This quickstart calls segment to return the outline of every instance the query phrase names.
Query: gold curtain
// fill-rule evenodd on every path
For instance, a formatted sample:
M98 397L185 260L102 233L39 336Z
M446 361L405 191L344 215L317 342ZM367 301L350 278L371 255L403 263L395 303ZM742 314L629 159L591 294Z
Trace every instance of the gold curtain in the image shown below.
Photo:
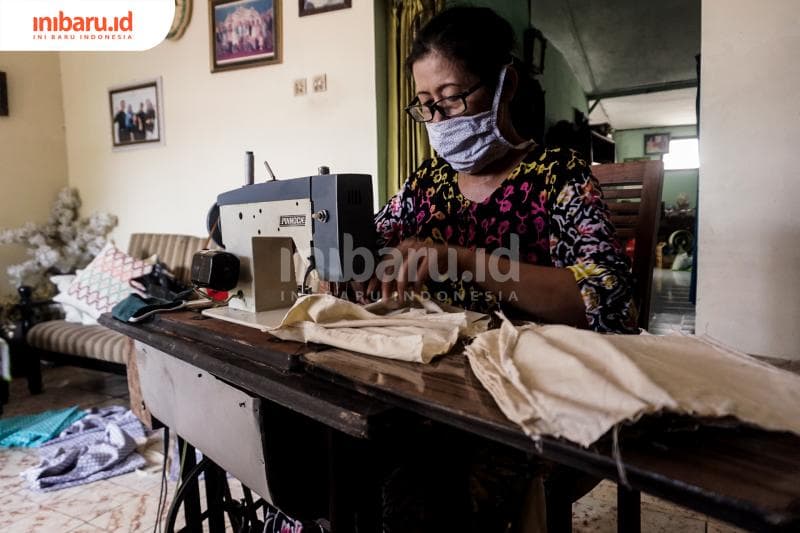
M387 37L388 81L387 162L387 193L392 196L424 160L433 155L423 125L412 121L404 112L404 108L412 99L414 94L413 83L405 72L404 61L410 51L416 33L433 15L444 9L446 0L394 0L389 16Z

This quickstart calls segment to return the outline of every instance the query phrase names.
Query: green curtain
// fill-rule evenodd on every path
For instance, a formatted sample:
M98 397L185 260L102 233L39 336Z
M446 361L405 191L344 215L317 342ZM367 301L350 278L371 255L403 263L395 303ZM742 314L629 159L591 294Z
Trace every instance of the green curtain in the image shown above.
M405 71L404 62L411 49L412 43L417 31L435 14L444 9L446 0L394 0L388 19L387 44L388 88L387 153L387 192L391 197L425 159L429 158L432 154L423 125L412 121L404 112L404 108L412 99L414 94L413 83Z

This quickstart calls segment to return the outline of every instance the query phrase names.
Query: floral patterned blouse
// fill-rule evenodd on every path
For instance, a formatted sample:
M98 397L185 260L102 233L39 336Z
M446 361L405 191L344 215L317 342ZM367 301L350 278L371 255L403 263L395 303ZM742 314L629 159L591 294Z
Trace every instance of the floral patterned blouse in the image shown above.
M511 248L512 235L517 234L520 260L528 263L569 269L573 273L583 299L590 328L602 332L636 333L638 313L632 298L633 281L629 263L615 235L598 183L585 162L572 150L536 146L521 162L492 194L482 202L473 202L462 195L458 186L458 174L445 160L435 157L424 162L375 217L379 247L395 246L405 239L414 238L429 242L462 246L472 250L483 248L488 253L500 247ZM470 282L446 280L440 283L429 282L425 288L434 298L470 309L486 312L498 308L498 297Z

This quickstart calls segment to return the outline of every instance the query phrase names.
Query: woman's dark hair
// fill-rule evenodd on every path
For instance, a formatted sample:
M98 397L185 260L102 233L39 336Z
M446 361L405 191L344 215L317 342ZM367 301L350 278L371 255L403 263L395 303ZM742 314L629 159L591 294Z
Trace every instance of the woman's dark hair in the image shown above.
M435 16L419 30L405 63L407 72L411 76L414 63L435 51L477 76L489 90L495 90L502 67L512 62L519 75L519 84L511 105L512 121L520 136L540 139L541 126L536 123L543 110L538 100L543 100L543 94L538 83L531 75L529 68L514 56L516 40L511 24L488 7L457 6L445 10Z

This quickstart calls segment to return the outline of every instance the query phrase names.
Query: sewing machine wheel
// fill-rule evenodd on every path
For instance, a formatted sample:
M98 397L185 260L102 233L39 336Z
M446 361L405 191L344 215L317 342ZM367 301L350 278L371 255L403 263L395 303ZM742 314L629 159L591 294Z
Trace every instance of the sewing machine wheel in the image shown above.
M220 223L220 210L219 205L215 202L208 211L206 223L207 229L212 240L215 244L221 248L225 248L222 239Z

